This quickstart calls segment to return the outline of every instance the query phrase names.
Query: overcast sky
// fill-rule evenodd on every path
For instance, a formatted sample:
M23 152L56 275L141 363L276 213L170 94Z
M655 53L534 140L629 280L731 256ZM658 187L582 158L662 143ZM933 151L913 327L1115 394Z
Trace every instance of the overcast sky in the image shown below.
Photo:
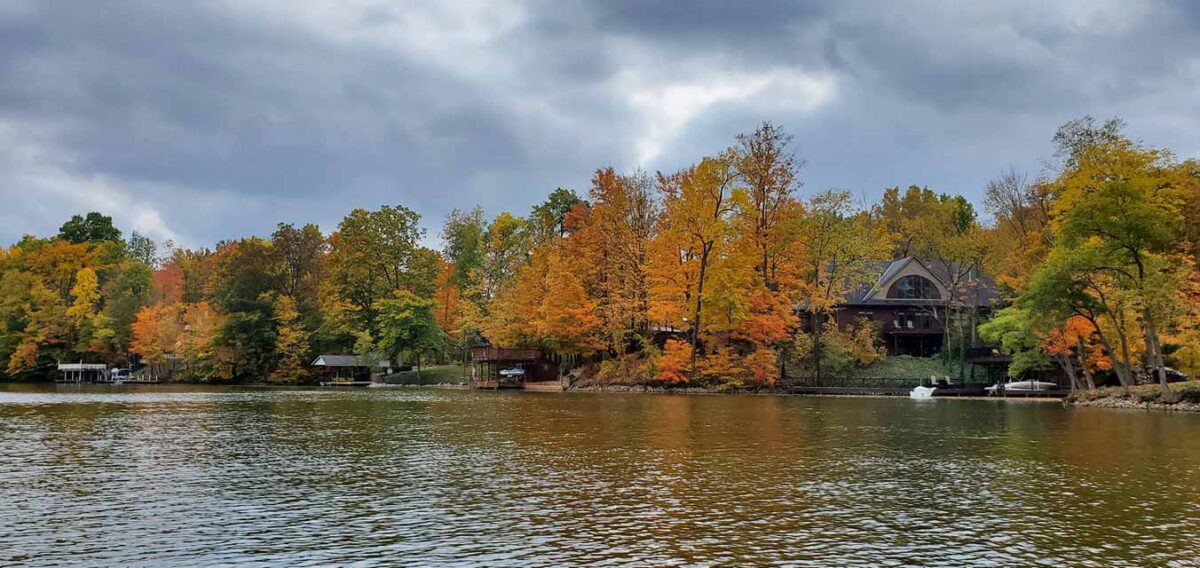
M52 234L69 215L95 209L114 216L119 226L191 246L210 246L222 239L269 234L278 222L315 222L329 232L351 208L403 203L422 214L433 244L445 213L479 204L490 214L506 209L522 214L558 185L586 192L594 168L673 170L730 145L736 135L767 119L787 128L805 162L803 193L839 186L874 200L886 186L917 184L979 200L985 183L1010 165L1037 174L1057 124L1085 114L1126 119L1131 136L1186 156L1200 156L1200 2L1070 1L1005 2L1003 7L963 2L598 2L481 0L477 2L279 1L216 0L191 2L0 0L0 242L12 243L25 233Z

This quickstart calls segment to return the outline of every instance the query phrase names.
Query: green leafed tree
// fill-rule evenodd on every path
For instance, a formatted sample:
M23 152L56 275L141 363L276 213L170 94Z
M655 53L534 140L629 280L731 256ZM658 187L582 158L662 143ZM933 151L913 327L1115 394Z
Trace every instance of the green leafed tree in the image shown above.
M546 242L555 237L561 237L566 234L565 219L568 213L578 205L586 203L573 190L560 188L554 190L543 203L533 207L529 218L531 236L535 242L540 243Z
M413 355L419 373L422 356L444 350L447 340L446 335L437 324L434 313L435 301L422 298L410 292L401 290L378 302L377 307L380 320L379 336L375 344L376 349L390 361L395 361L403 352Z
M132 231L128 240L126 248L128 259L139 262L147 266L153 267L158 264L158 254L157 256L158 245L151 238L136 231Z
M1028 309L1013 306L1001 310L990 320L979 327L980 336L987 342L999 346L1001 350L1012 357L1007 374L1014 379L1029 371L1044 369L1050 367L1050 359L1042 349L1042 341L1035 328L1036 318Z
M89 212L85 216L75 215L60 227L59 238L74 244L110 242L122 242L122 236L121 231L114 227L111 217L95 212Z

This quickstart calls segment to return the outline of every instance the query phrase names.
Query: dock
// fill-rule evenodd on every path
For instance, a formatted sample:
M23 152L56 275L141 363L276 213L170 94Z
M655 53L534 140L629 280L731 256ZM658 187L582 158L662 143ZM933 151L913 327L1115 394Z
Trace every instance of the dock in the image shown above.
M835 379L826 382L844 384L814 385L800 385L780 386L781 391L790 394L814 395L849 396L908 396L913 387L917 386L917 382L907 383L900 381L881 381L876 384L871 384L867 381L839 381ZM984 383L935 384L934 398L987 398L991 399L1020 398L1064 398L1070 395L1070 390L1065 388L1025 391L1003 391L999 394L991 394Z

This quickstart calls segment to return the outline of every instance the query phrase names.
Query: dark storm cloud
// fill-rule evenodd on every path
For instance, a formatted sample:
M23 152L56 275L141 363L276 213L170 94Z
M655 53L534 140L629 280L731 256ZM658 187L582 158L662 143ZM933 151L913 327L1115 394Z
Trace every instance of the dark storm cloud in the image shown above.
M594 167L670 169L718 150L763 119L783 123L794 135L806 162L806 188L840 186L874 197L886 185L919 183L977 198L986 179L1011 164L1036 171L1055 125L1078 115L1124 116L1136 137L1190 156L1200 152L1196 126L1200 81L1200 10L1191 2L970 5L962 3L752 2L561 2L395 3L367 0L340 2L72 2L0 0L0 193L0 239L11 242L26 232L48 233L76 209L103 208L125 226L201 246L242 234L266 234L276 222L318 222L329 231L350 208L402 202L422 212L432 228L449 209L481 204L492 213L505 208L522 213L557 185L584 190Z

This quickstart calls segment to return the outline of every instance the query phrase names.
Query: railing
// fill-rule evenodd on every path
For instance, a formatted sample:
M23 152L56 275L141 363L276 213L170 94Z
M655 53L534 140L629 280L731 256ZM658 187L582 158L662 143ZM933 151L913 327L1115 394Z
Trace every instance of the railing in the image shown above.
M992 346L983 346L981 347L970 347L965 350L964 357L967 361L1005 361L1010 360L1010 356L1003 353L999 348Z
M541 351L537 349L513 349L491 348L473 348L471 351L471 358L473 362L492 361L538 361L541 357Z
M868 389L910 389L921 384L923 380L908 378L864 377L788 377L780 383L782 387L816 387L839 388Z

